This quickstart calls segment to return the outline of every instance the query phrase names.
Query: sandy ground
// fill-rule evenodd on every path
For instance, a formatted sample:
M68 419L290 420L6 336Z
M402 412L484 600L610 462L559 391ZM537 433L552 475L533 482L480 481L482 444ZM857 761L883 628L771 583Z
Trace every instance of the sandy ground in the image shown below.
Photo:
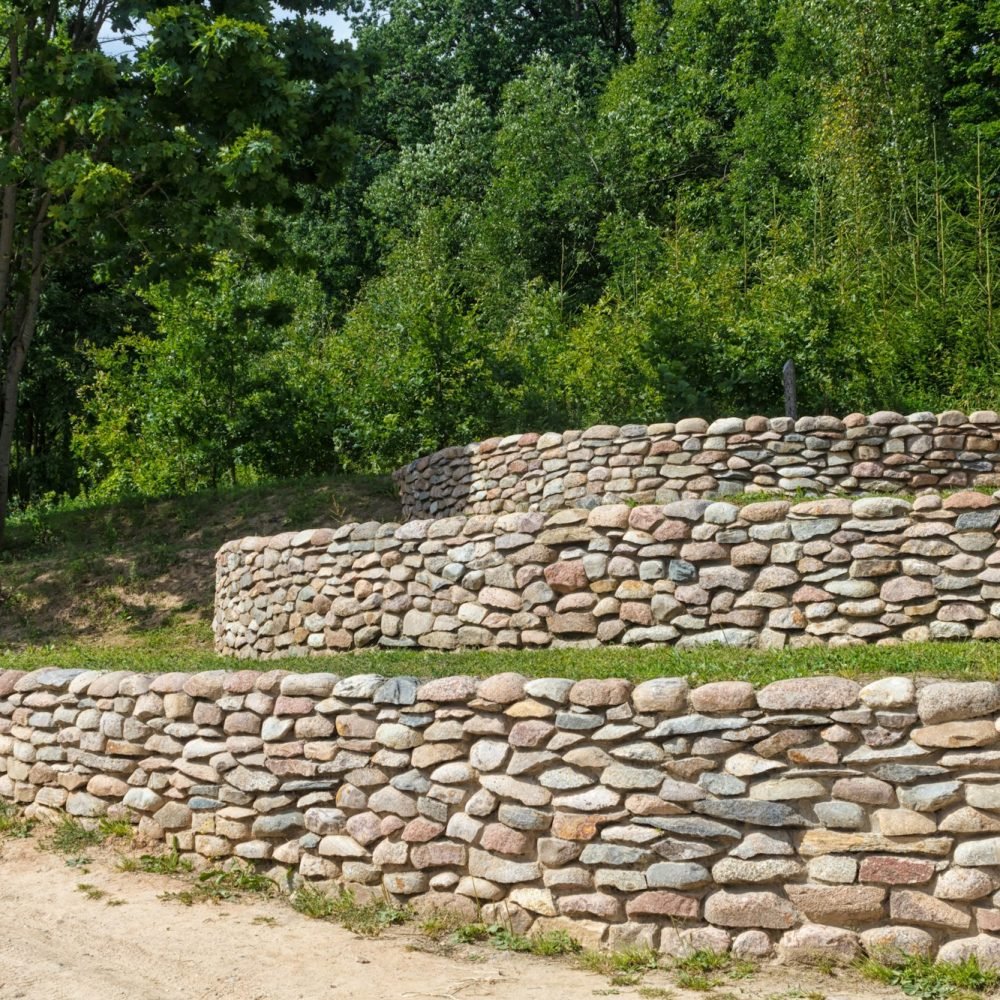
M611 987L605 978L574 967L572 962L501 953L489 948L460 948L442 954L417 933L402 928L377 939L361 938L336 925L303 918L278 900L187 907L157 898L163 891L179 887L175 879L116 871L108 859L97 859L85 872L67 865L63 857L39 850L36 839L0 843L0 999L5 1000L333 1000L409 1000L487 998L498 1000L573 1000L598 996L642 997L637 987ZM832 977L816 971L771 966L746 980L725 983L709 994L676 989L665 972L647 975L642 986L670 989L674 1000L820 1000L872 1000L872 996L901 997L841 972ZM89 899L76 887L84 881L109 894L98 901ZM109 907L108 898L124 901Z

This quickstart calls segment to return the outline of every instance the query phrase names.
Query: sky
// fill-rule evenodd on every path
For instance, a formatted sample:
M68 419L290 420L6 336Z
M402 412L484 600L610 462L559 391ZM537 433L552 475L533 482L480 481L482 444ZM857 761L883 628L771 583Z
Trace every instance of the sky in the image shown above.
M352 37L349 25L341 15L330 13L315 18L322 23L331 26L337 39L346 40ZM106 34L102 35L101 42L102 48L110 55L116 55L122 53L129 47L122 41L112 36L109 27ZM136 25L134 45L142 47L144 34L148 29L148 25L144 21ZM282 10L279 5L274 4L275 11L280 14Z

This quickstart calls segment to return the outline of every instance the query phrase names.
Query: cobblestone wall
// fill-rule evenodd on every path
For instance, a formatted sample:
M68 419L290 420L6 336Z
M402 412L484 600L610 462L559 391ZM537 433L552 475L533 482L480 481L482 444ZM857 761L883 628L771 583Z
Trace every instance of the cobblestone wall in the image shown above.
M832 492L915 491L924 487L1000 486L1000 416L992 411L927 413L905 415L889 412L832 417L720 419L711 424L698 418L653 425L597 426L581 431L516 435L448 449L420 458L395 473L405 518L581 507L629 499L644 503L765 490Z
M756 957L824 954L850 958L865 950L893 949L953 960L975 953L985 965L1000 967L1000 688L993 682L914 684L910 678L886 678L867 685L830 677L780 681L757 691L744 682L712 683L690 690L684 681L666 677L635 686L623 681L452 677L420 683L413 679L249 671L154 675L44 670L0 673L0 794L40 818L130 816L145 839L173 841L197 862L236 856L276 868L275 875L347 883L361 893L385 891L423 911L444 905L471 919L511 923L517 931L565 929L587 945L645 944L671 953L699 946Z
M945 497L930 492L911 502L896 497L838 498L792 504L781 500L738 506L724 501L688 500L659 505L602 505L593 509L452 517L404 524L362 524L229 542L218 552L215 633L219 652L249 659L314 654L374 646L437 649L612 644L693 646L706 643L766 647L1000 637L1000 556L995 549L1000 500L980 492L961 492Z

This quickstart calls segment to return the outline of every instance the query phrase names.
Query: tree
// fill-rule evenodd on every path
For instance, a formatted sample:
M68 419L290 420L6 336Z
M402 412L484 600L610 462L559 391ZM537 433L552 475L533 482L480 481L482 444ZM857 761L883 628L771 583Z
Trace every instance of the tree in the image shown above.
M287 477L330 471L341 457L339 408L334 390L335 374L325 359L324 301L314 277L281 268L261 274L231 253L219 254L209 274L178 292L167 284L153 286L143 293L156 314L156 335L132 334L94 352L96 373L83 390L83 415L77 422L74 445L92 494L112 500L122 495L154 495L217 487L225 481L237 486L240 476Z
M370 65L306 15L329 6L320 0L290 0L291 19L275 21L268 0L80 0L0 0L0 267L0 346L5 366L0 414L0 541L7 513L18 389L37 327L45 285L62 255L85 246L105 274L119 268L143 279L183 278L209 262L217 249L236 242L264 252L268 206L294 212L303 182L329 186L341 178L354 146L353 125ZM141 18L150 24L146 44L112 55L101 46L102 34L110 30L130 35Z

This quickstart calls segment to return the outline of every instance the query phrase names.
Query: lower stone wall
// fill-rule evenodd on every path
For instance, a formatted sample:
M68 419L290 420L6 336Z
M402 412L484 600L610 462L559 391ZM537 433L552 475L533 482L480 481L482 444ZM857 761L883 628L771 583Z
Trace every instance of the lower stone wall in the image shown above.
M362 524L228 542L217 555L215 638L219 652L249 659L315 654L374 646L437 649L615 644L695 646L708 643L777 649L787 646L1000 637L1000 555L997 551L1000 497L965 491L945 497L929 492L912 502L896 497L818 500L795 504L780 499L743 506L697 499L647 506L607 505L593 509L445 518L404 524Z
M509 922L519 931L565 929L587 945L645 944L671 953L701 946L754 957L826 954L843 957L889 948L952 960L974 953L987 965L1000 966L1000 687L993 682L925 683L890 677L864 686L835 676L781 681L758 690L738 680L689 689L685 681L666 677L634 686L624 681L452 677L421 683L413 679L249 671L154 675L45 670L0 674L0 794L41 818L129 815L150 841L172 840L199 862L233 856L258 861L304 879L333 880L414 903L416 909L450 906L471 918Z

